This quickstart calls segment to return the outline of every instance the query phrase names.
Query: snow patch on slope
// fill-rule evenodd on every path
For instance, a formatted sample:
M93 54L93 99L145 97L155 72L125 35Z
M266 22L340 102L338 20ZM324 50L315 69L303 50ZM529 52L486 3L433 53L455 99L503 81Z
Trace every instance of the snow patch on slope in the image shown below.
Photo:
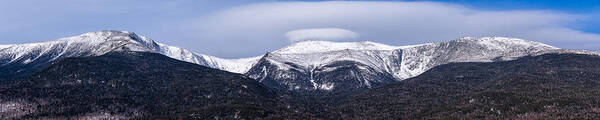
M201 55L201 57L205 60L207 65L212 67L215 68L227 71L236 73L240 73L242 74L248 71L253 65L257 63L262 56L253 57L249 58L231 59L225 59L212 56L205 55Z
M0 49L4 49L12 46L13 45L0 45Z

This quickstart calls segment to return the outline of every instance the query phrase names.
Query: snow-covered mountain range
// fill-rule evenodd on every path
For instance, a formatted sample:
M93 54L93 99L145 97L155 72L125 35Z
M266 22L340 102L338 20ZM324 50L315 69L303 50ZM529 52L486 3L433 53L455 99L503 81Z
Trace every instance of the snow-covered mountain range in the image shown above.
M455 62L488 62L515 59L519 57L547 53L596 53L594 52L564 50L544 44L515 38L493 37L474 38L470 37L465 37L445 42L405 46L393 46L371 42L339 42L317 41L300 41L275 51L257 57L237 59L224 59L212 56L194 53L188 50L163 44L143 36L139 36L131 32L121 31L99 31L45 42L9 45L0 45L0 76L12 76L34 72L41 69L59 59L69 57L80 57L101 55L112 51L127 50L159 53L172 58L227 71L244 74L274 88L286 89L290 90L313 91L351 90L369 88L405 79L416 76L435 66Z
M112 51L127 50L159 53L168 56L172 58L228 71L239 73L248 69L258 58L234 59L223 59L207 55L197 54L188 50L163 44L143 36L139 36L132 32L122 31L100 31L87 33L81 35L44 42L20 44L8 45L0 45L0 77L7 76L16 76L42 69L52 63L53 61L68 57L75 57L98 56Z
M511 60L523 56L534 55L543 51L547 51L558 50L558 48L540 43L513 38L495 37L474 38L470 37L464 37L459 39L446 42L404 46L392 46L370 42L341 42L313 41L307 41L296 43L265 55L250 71L246 72L247 75L271 86L276 86L281 89L300 90L323 90L327 91L337 89L353 90L354 89L369 88L416 76L435 66L445 64L452 62L489 62L503 60Z

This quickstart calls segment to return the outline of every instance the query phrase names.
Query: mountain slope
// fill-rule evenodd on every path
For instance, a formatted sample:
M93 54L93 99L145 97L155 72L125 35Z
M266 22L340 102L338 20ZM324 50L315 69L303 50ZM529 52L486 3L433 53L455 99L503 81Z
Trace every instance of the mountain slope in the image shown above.
M39 119L43 118L58 119L89 119L96 118L100 119L159 118L207 119L222 118L226 119L241 118L245 119L256 118L263 118L284 115L291 112L283 107L278 101L279 93L255 81L240 74L231 73L173 59L154 53L122 51L123 52L111 52L95 57L71 58L62 59L40 72L34 74L29 78L0 86L0 118L5 119Z
M416 76L429 69L436 66L453 62L488 62L506 60L511 60L521 56L534 55L546 51L557 50L558 48L543 44L519 39L496 37L474 38L465 37L455 40L446 42L407 46L391 46L370 42L356 42L342 43L319 41L309 41L296 43L276 51L267 54L245 74L252 78L256 79L272 87L283 89L305 91L341 91L353 90L376 87L377 86L395 82L408 78Z
M560 48L558 48L541 43L514 38L494 37L484 37L480 38L464 37L459 39L446 42L436 43L404 48L402 54L402 66L399 71L394 72L400 79L404 79L416 76L433 67L444 64L455 62L486 62L512 60L524 56L533 55L537 55L541 52L557 50Z
M243 68L249 68L257 58L252 58L237 60L218 59L216 57L198 54L192 52L188 50L163 44L143 36L139 36L134 33L125 31L100 31L96 32L92 32L73 37L63 38L51 41L35 43L8 45L4 45L0 46L0 78L5 78L17 76L23 76L40 70L46 67L54 61L69 57L77 57L98 56L110 52L124 50L150 52L158 53L180 60L229 71L241 73L246 70Z
M598 114L600 90L600 57L595 55L573 54L546 54L538 56L529 56L510 61L483 63L453 63L437 66L418 76L393 84L364 91L348 97L340 105L338 109L344 119L376 119L381 118L392 119L542 119L546 118L567 119L586 119L599 118Z

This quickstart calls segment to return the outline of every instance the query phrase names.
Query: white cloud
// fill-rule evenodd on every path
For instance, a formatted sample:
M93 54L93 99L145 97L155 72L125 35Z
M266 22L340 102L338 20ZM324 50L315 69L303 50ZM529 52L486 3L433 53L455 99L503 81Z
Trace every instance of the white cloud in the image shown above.
M337 41L343 41L354 40L358 38L359 34L349 30L338 28L314 28L312 29L301 29L287 32L286 35L287 36L289 41L292 42L302 41L309 40L316 40Z
M499 36L520 38L537 41L564 48L597 50L600 46L600 39L598 34L588 33L569 28L568 25L587 19L585 15L568 14L553 11L537 10L492 11L472 9L460 5L434 2L369 2L336 1L332 2L281 2L254 4L225 9L207 16L187 21L181 28L193 28L183 30L192 33L189 37L198 40L195 45L208 44L200 47L205 48L202 52L216 55L231 56L247 56L258 55L287 45L286 37L282 35L289 31L306 28L345 28L361 34L359 40L366 40L394 45L420 44L421 43L446 41L465 36L479 37L488 36ZM246 49L241 52L237 50L230 50L221 46L227 46Z

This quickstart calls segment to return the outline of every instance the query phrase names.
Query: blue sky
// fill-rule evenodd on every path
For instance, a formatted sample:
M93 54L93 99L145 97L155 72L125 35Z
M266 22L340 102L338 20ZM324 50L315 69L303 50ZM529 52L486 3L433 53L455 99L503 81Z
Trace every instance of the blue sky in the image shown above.
M391 1L340 1L330 2L275 0L174 0L170 1L158 0L133 0L129 1L115 0L7 0L0 3L0 44L13 44L51 40L101 30L123 30L135 32L160 42L189 49L198 53L228 58L248 57L262 54L290 44L290 37L288 33L298 30L307 30L338 29L356 34L352 39L335 39L339 41L371 41L393 45L405 45L452 40L464 36L482 37L487 36L500 36L521 38L545 43L562 48L595 50L600 52L600 1L596 0L441 0L425 1L413 0Z
M410 1L408 2L417 1L426 1L439 2L452 3L459 4L480 9L495 10L528 9L544 9L557 10L569 12L589 12L595 10L600 10L600 1L596 0L382 0L385 1L398 1L403 2ZM304 1L324 1L322 0L301 0ZM383 1L381 0L361 0L364 1ZM296 0L280 0L283 1L298 1ZM346 0L349 1L359 1L357 0Z
M583 14L596 14L596 18L580 22L571 27L577 28L583 31L596 33L600 33L600 18L597 17L600 11L600 0L431 0L433 1L453 3L459 4L478 9L489 10L550 10L564 12L568 13ZM419 1L417 0L405 0L408 1Z
M476 9L487 10L549 10L563 12L567 13L582 14L600 14L600 0L386 0L389 1L428 1L449 3L458 4L468 7ZM600 16L592 19L584 21L581 21L575 25L571 26L578 29L583 31L596 33L600 33ZM305 1L324 1L322 0L302 0ZM364 1L382 1L380 0L361 0ZM284 1L295 1L293 0L281 0ZM354 0L347 0L352 1Z

